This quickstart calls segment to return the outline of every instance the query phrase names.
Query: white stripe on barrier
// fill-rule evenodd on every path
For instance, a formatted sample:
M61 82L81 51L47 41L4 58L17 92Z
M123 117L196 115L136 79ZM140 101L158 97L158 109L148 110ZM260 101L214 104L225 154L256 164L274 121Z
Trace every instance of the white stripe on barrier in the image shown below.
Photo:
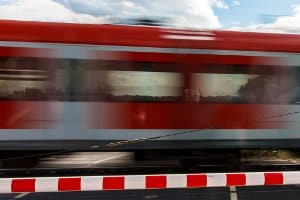
M144 189L146 187L145 184L146 183L145 176L141 175L136 175L138 176L129 176L125 177L125 189Z
M213 187L226 186L226 174L216 173L218 174L208 174L207 177L207 186L209 187Z
M57 192L58 190L58 178L54 177L38 177L40 178L36 178L35 187L35 191L38 192Z
M187 187L187 176L185 175L177 174L173 175L171 174L167 176L167 188L183 188Z
M103 189L102 185L103 187L103 179L102 177L88 176L86 177L81 177L81 190L86 191L101 190Z
M11 179L7 178L2 178L4 179L0 179L0 193L10 193L11 191Z
M246 185L252 186L253 184L253 186L256 185L264 185L265 180L264 177L264 173L246 173Z
M300 182L300 173L298 172L284 172L283 175L283 184L299 184Z

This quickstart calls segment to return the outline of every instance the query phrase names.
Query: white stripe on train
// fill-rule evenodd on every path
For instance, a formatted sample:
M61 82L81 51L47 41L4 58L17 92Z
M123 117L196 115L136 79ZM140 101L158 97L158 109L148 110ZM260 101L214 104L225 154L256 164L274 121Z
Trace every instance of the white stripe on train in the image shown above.
M300 53L280 52L256 51L232 50L205 49L200 49L178 48L169 48L151 47L129 46L105 45L78 44L56 43L29 42L7 41L0 41L0 46L4 47L37 48L53 49L58 50L64 50L62 51L69 50L74 51L74 47L77 52L83 52L91 50L94 51L101 51L124 52L134 52L155 53L159 53L182 54L193 54L218 55L227 55L246 56L269 57L279 57L284 58L296 56L299 57Z

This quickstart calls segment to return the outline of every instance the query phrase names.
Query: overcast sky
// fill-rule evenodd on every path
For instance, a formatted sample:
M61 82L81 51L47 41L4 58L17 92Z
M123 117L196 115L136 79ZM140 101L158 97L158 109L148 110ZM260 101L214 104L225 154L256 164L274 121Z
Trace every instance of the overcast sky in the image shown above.
M108 23L117 19L125 19L139 17L166 17L172 25L184 27L211 28L231 29L238 30L288 32L300 32L300 0L0 0L0 19L34 20L39 21L72 22L81 23Z

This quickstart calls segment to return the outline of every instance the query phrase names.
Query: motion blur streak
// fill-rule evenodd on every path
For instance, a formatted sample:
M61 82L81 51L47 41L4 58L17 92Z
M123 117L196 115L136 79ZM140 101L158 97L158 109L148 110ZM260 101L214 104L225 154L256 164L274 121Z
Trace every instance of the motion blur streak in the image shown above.
M114 166L119 166L128 165L132 164L133 160L133 154L129 152L108 152L110 153L102 152L74 152L72 153L68 153L61 155L57 156L53 156L40 160L37 164L38 167L57 167L66 168L72 166L72 167L77 166L79 166L83 168L85 167L98 166L107 166L105 165Z
M127 146L128 149L177 148L193 144L193 148L204 148L215 147L221 141L227 141L225 148L233 148L260 140L252 146L263 147L266 141L272 140L274 147L283 140L291 140L295 145L300 144L299 125L299 117L300 87L299 83L300 39L298 35L252 33L241 32L177 29L146 26L106 25L28 22L8 21L2 20L0 24L2 28L0 34L0 143L6 141L4 148L23 146L29 149L33 148L33 141L40 142L39 148L57 149L61 141L60 150L82 142L93 141L91 145L116 144L121 141L136 140L143 138L156 138L141 144L133 143ZM172 134L187 130L198 130L182 135ZM56 143L56 147L47 146L52 142ZM89 144L80 149L91 149ZM171 137L159 137L171 133ZM286 145L292 143L280 143Z

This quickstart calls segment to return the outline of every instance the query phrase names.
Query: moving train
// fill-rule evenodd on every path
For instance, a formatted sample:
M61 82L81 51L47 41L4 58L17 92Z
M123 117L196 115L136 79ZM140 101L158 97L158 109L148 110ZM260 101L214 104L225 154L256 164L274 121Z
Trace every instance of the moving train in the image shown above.
M254 33L215 30L193 30L162 27L124 25L109 25L33 22L0 20L0 150L31 149L105 149L110 148L131 150L156 149L275 148L296 148L300 147L300 43L300 36L291 34Z

